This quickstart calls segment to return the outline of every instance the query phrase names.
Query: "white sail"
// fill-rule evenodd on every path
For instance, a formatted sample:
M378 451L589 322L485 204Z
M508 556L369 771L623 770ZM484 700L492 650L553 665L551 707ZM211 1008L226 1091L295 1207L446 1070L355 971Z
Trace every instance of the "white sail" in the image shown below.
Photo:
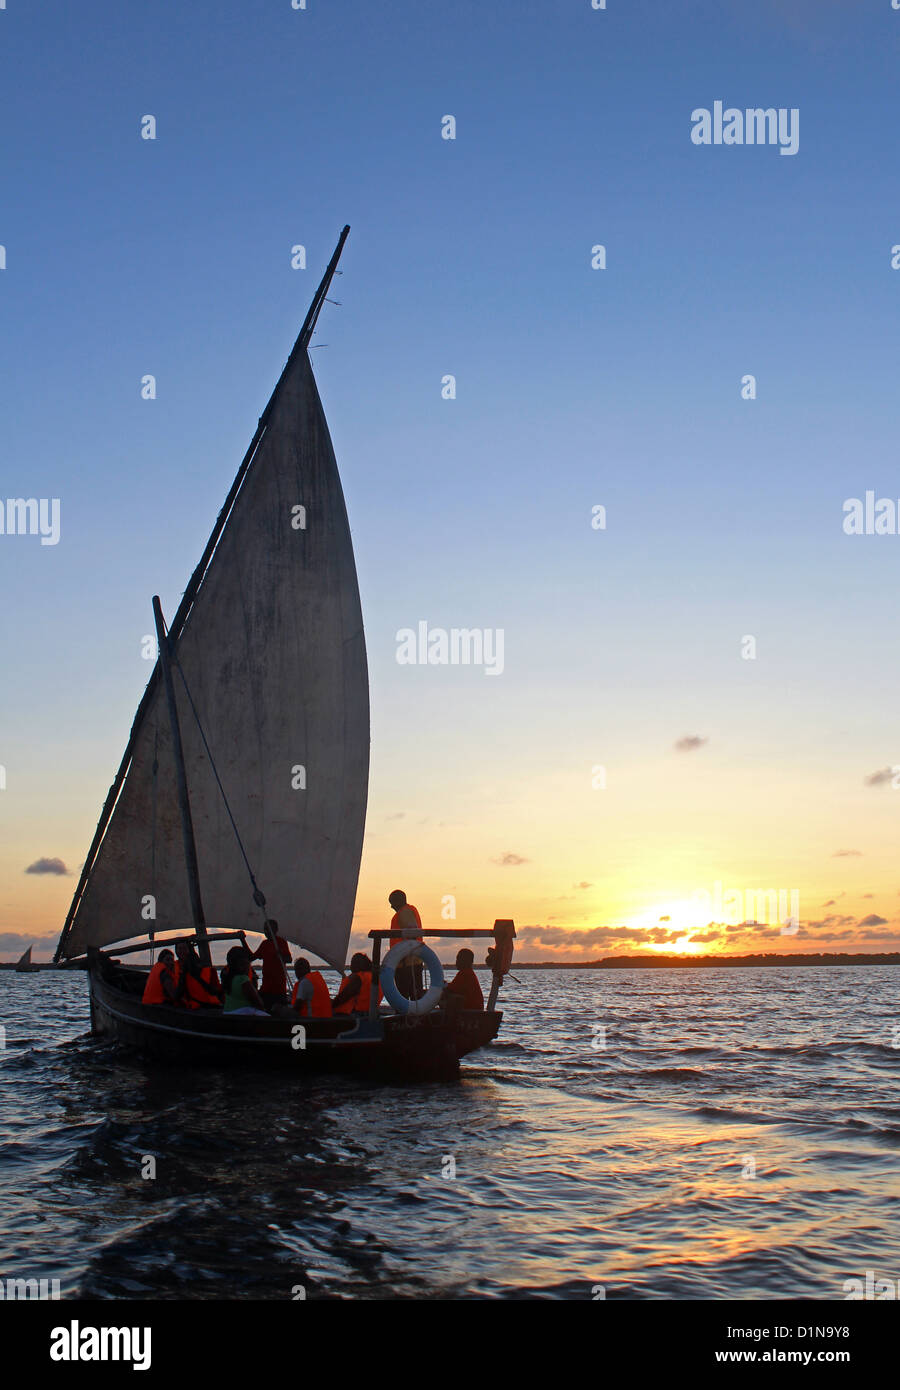
M187 683L251 868L284 937L334 964L343 965L349 938L360 862L368 782L369 717L366 657L357 579L343 495L325 418L305 348L294 355L282 379L262 437L172 653ZM67 958L124 938L193 927L169 724L162 681L157 682L135 734L127 775L59 952ZM262 931L263 914L253 901L249 875L177 668L173 671L206 925Z

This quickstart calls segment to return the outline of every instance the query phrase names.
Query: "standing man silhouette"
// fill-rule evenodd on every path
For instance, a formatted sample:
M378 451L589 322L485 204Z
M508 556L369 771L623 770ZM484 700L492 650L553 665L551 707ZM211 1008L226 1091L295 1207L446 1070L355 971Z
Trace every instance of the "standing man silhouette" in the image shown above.
M406 893L400 889L391 891L388 902L395 911L390 924L392 934L389 941L389 949L408 937L399 934L402 930L417 929L421 934L422 924L418 909L407 901ZM400 992L410 999L419 999L425 994L423 965L417 954L410 954L395 970L395 983ZM422 936L418 935L415 939L422 943Z

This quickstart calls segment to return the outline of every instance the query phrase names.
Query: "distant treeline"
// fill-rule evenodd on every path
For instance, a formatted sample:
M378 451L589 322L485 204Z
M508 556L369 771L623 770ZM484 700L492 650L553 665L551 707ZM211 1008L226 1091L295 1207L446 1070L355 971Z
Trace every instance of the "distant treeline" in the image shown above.
M809 953L804 954L760 953L756 954L725 956L710 955L684 956L652 955L614 956L586 962L542 962L536 963L513 960L514 970L535 969L599 969L736 967L785 966L811 966L900 965L900 953L873 954Z
M34 962L30 968L32 971L37 969L46 970L57 968L51 963ZM16 961L0 962L0 969L9 970L15 970L17 965Z
M513 971L533 969L593 969L753 967L768 966L825 966L900 965L900 953L802 953L759 953L743 955L721 956L711 954L694 956L651 954L607 957L592 961L571 962L567 961L528 962L517 959L513 960ZM41 970L83 968L83 962L79 961L55 966L51 963L34 963ZM15 962L0 962L0 969L15 969ZM451 971L456 967L450 962L443 962L445 972ZM474 965L477 970L489 970L478 962Z

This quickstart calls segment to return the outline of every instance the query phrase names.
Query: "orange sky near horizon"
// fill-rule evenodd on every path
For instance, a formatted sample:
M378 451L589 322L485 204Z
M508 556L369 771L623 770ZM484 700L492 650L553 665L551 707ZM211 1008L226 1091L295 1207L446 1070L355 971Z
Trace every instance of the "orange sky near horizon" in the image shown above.
M445 782L441 818L434 815L433 792L420 784L412 798L377 782L370 808L351 947L363 946L369 929L388 925L390 889L402 886L420 909L425 927L486 928L498 917L513 917L518 930L517 955L524 960L580 961L641 952L740 954L755 952L884 952L900 950L900 916L894 866L891 789L860 789L854 814L865 831L848 842L813 785L806 790L806 813L787 827L785 818L734 797L734 769L714 775L700 763L701 752L664 756L655 767L635 768L596 791L586 769L534 778L527 802L519 777L460 790ZM9 825L0 854L0 958L11 958L32 938L38 960L51 955L95 824L84 800L71 788L38 823L28 814ZM67 874L26 874L27 865L55 851L68 867ZM717 780L728 780L733 801L727 814L711 815L708 806ZM532 805L546 808L539 820ZM794 783L794 809L801 791ZM489 827L503 821L500 835Z

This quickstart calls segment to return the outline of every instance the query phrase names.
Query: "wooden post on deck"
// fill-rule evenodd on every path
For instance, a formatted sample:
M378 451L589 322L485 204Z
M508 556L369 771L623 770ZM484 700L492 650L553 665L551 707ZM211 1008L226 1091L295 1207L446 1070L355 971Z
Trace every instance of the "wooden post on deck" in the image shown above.
M513 919L496 919L494 925L493 933L495 942L494 951L494 963L492 984L486 1008L486 1012L494 1012L501 983L511 964L513 951L512 942L516 935ZM500 968L496 968L499 962Z
M378 1019L379 1011L379 981L380 971L381 937L375 936L372 955L372 971L369 1008L369 1019Z

